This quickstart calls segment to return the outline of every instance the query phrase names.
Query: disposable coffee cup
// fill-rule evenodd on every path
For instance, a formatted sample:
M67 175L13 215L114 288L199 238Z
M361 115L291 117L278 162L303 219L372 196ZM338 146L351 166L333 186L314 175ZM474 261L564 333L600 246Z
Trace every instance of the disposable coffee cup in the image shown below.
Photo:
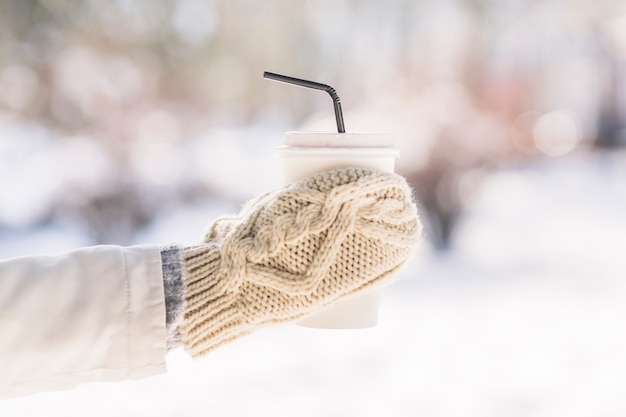
M394 148L391 136L386 134L355 132L351 133L315 132L286 132L283 145L276 150L282 166L284 183L291 183L321 172L334 169L353 167L366 168L386 172L394 172L395 162L400 153ZM319 312L300 320L297 324L306 327L325 329L353 329L373 327L377 325L380 300L380 292L376 290L367 290L352 297L339 301Z

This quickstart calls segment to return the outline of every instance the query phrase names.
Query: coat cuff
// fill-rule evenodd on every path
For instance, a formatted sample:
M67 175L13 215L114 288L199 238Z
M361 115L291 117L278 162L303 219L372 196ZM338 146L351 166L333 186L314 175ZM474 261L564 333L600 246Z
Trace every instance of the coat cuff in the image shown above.
M98 246L82 248L60 256L34 256L11 259L0 263L0 295L0 307L0 332L2 339L0 346L0 398L21 396L43 391L53 391L72 388L82 383L137 379L165 372L166 368L165 360L166 336L164 296L160 248L151 244L124 248L117 246Z

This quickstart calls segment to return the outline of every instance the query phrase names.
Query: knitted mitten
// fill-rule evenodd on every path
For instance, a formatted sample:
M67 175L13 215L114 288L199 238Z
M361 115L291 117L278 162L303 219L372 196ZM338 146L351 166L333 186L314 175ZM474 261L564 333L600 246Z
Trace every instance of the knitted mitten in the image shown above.
M187 287L185 313L180 332L184 347L192 356L199 356L220 345L252 331L263 324L290 321L315 312L335 301L370 287L386 283L392 274L409 256L421 229L411 191L403 178L397 175L353 168L325 172L293 184L249 202L238 216L220 218L213 223L202 244L184 248L186 268L185 281Z

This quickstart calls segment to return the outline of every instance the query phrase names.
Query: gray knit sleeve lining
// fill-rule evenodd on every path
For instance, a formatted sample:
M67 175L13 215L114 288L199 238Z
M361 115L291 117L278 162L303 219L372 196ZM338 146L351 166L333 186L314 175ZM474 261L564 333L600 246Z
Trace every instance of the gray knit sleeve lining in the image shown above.
M182 345L179 332L179 326L184 318L185 302L185 283L182 275L185 273L184 254L182 245L173 244L161 247L161 257L165 299L166 313L167 349L168 352Z

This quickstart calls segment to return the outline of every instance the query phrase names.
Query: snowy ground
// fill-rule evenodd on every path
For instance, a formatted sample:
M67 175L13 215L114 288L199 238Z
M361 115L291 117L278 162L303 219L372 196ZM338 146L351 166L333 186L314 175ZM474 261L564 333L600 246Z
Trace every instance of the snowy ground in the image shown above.
M400 280L386 292L378 328L361 331L323 331L287 326L265 329L222 348L203 359L192 361L179 351L169 356L169 374L141 381L86 385L70 392L44 394L0 403L0 416L120 416L458 416L503 417L528 416L626 416L626 262L626 155L615 155L573 156L528 167L499 172L490 178L468 208L455 239L453 250L446 254L433 254L427 246L403 271ZM143 236L146 240L168 239L176 216ZM44 231L33 237L41 247L51 239L57 249L63 245L56 234ZM0 241L3 256L17 251ZM187 221L207 215L194 211L185 215Z

